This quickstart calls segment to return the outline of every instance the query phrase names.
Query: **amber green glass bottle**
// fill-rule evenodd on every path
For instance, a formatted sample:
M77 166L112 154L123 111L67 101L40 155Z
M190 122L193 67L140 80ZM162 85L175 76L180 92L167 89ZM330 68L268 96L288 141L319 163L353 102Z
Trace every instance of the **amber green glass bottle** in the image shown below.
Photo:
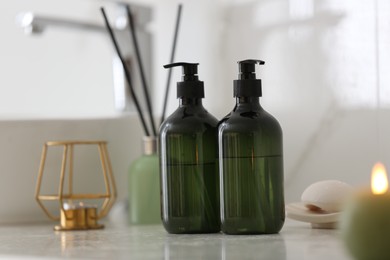
M219 200L218 155L217 130L218 120L206 111L202 104L202 99L204 95L203 82L198 80L197 71L197 64L183 63L174 63L164 67L183 66L183 81L177 84L177 96L179 100L179 108L163 122L160 129L159 142L159 154L160 162L162 219L165 229L170 233L211 233L220 231Z
M255 63L264 64L264 61L252 60L239 61L240 72L239 79L234 81L234 95L236 99L236 104L232 112L220 121L218 132L220 177L221 189L221 228L224 233L231 234L267 234L278 233L281 229L285 220L283 173L283 156L282 131L278 121L261 107L259 100L261 93L261 79L256 79L255 68Z

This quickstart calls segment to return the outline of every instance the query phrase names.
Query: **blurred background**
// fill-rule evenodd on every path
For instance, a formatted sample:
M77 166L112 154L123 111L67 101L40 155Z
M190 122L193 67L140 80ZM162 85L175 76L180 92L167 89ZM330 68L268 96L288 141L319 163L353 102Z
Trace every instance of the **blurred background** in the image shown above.
M234 105L232 81L237 78L238 68L236 61L247 59L263 59L266 63L257 72L263 83L262 106L279 120L284 132L284 150L286 202L298 201L303 190L310 184L318 180L336 179L358 186L368 184L371 168L377 160L389 165L390 139L387 135L390 131L390 74L390 2L385 0L366 1L306 0L182 0L183 9L175 61L199 62L199 78L205 82L205 95L204 105L218 120L231 111ZM46 219L34 200L34 192L42 146L45 141L67 139L102 139L107 140L119 192L119 202L127 198L127 168L134 159L141 154L142 129L123 82L123 76L111 42L104 28L100 7L106 7L109 18L119 31L123 24L123 7L115 1L83 0L15 0L2 3L0 15L0 125L0 222L8 222ZM125 2L135 6L137 27L156 119L161 117L167 73L162 66L169 62L178 1L164 0L136 0ZM175 69L172 76L167 115L173 112L177 105L175 86L181 75L180 69ZM130 39L125 35L120 39L135 75L138 74ZM28 26L33 16L42 22L34 29ZM135 84L139 89L139 78L135 77ZM83 28L84 23L95 25Z

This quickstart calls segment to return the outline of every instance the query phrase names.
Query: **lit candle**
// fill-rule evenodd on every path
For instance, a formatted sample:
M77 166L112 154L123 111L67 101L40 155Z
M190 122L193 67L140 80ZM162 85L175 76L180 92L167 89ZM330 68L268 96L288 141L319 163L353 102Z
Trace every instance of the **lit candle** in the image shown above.
M371 178L371 191L362 191L357 193L352 197L347 205L342 217L340 226L343 238L348 249L354 258L359 259L390 259L390 194L388 190L388 182L385 168L382 163L377 163L373 168Z

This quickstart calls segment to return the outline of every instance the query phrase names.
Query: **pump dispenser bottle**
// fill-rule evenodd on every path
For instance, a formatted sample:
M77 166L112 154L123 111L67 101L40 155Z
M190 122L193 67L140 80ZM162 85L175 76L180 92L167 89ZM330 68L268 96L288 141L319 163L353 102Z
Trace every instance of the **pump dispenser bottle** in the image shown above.
M282 130L277 120L263 109L259 102L259 98L262 94L261 79L256 79L255 66L258 62L262 66L264 61L256 60L245 60L238 62L240 72L238 80L234 80L234 96L236 100L236 104L232 112L222 119L219 124L218 133L219 151L221 214L221 228L224 233L231 234L267 234L278 233L283 226L285 217L283 179L283 159Z
M179 108L164 121L160 128L159 143L159 155L160 159L162 220L165 228L169 233L212 233L220 231L219 198L218 155L217 130L218 120L206 111L202 104L202 98L204 98L204 83L197 78L197 63L173 63L163 67L168 68L179 66L183 66L183 81L177 83L177 97L179 101Z

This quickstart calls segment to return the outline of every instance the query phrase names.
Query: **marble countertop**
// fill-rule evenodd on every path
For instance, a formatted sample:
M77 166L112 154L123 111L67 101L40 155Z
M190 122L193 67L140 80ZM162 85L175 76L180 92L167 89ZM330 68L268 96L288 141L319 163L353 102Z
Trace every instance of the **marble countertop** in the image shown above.
M107 224L104 230L54 232L52 228L54 224L14 225L0 225L0 258L50 259L63 257L83 259L90 258L115 259L267 259L286 260L295 259L338 260L351 259L346 252L340 239L338 230L328 230L312 229L308 224L287 220L280 234L272 235L264 235L236 236L220 234L196 235L173 235L167 233L161 225L147 226L132 226Z

